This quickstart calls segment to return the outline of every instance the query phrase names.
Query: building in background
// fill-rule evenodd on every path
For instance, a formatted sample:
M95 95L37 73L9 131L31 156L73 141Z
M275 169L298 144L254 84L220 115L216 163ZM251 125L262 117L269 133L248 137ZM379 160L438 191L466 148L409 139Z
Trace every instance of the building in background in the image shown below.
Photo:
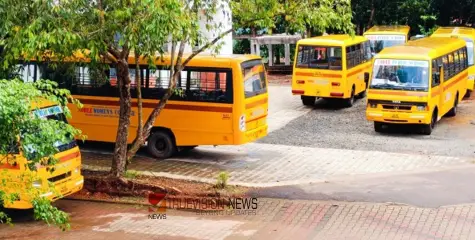
M206 27L207 21L204 16L204 10L201 11L202 18L199 23L203 35L208 41L212 41L214 39L220 34L232 28L232 15L230 7L228 3L221 2L217 4L219 6L216 12L213 17L213 22L210 24L220 24L219 29L213 29L209 31ZM229 33L216 44L222 44L222 45L217 54L220 55L228 55L233 54L233 44L232 33ZM185 54L190 53L195 49L199 48L201 46L192 46L188 44L185 49ZM210 54L214 48L210 48L206 50L201 54ZM167 52L171 52L171 43L164 47L169 50Z

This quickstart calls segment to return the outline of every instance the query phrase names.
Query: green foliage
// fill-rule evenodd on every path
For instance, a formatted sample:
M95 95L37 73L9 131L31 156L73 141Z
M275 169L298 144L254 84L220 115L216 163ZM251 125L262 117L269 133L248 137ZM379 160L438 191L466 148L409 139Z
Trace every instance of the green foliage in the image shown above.
M310 31L322 33L326 31L343 32L353 34L354 30L351 20L352 16L350 0L296 0L292 1L282 0L243 0L239 1L232 1L233 11L233 17L237 28L266 29L268 33L272 33L274 30L278 33L299 33L303 34ZM251 21L256 18L261 19L258 21Z
M438 26L473 26L475 18L475 2L467 0L456 1L436 0L402 0L394 1L372 0L353 0L351 2L353 13L353 21L360 33L373 25L393 25L398 24L411 26L411 34L427 34Z
M219 189L224 189L228 187L228 185L229 173L224 171L219 173L216 179L216 182L215 187Z
M230 1L233 15L233 22L236 28L249 27L255 29L267 28L270 29L275 27L275 21L274 23L275 16L279 14L282 10L281 4L276 0L239 0L237 1Z
M126 178L131 179L135 179L140 175L138 171L131 170L127 170L124 176Z
M41 220L47 223L48 225L53 224L57 226L64 231L70 229L69 219L69 215L66 213L51 205L50 201L44 198L38 198L34 200L33 199L32 204L34 208L34 216L36 220Z
M0 80L0 164L24 164L30 171L26 171L19 175L5 169L0 172L0 200L2 205L18 200L20 196L25 199L33 199L37 218L58 225L61 229L66 229L67 219L65 214L50 205L49 201L39 197L41 194L40 189L33 188L33 182L39 180L35 170L40 166L49 166L54 164L58 161L54 156L59 151L55 146L56 142L70 142L74 136L80 136L81 132L65 122L41 118L32 112L46 103L58 105L62 109L66 116L70 116L70 112L66 105L71 102L81 105L78 101L72 98L68 90L58 89L56 83L48 81L40 81L33 83L26 83L16 80ZM9 219L4 212L0 212L0 223L9 223ZM18 155L24 156L28 162L18 162ZM53 191L51 185L49 191Z
M67 142L71 140L72 136L79 136L80 132L65 122L61 121L47 121L31 114L32 108L38 108L43 101L49 101L60 104L66 116L70 117L70 112L66 105L70 101L78 102L69 95L69 90L58 89L56 83L48 81L40 81L33 83L25 83L17 81L0 80L0 144L0 154L4 159L0 159L0 163L7 160L8 156L19 152L29 160L29 165L30 169L35 170L37 164L50 165L55 163L54 155L59 151L54 146L56 142ZM20 136L20 141L16 140Z

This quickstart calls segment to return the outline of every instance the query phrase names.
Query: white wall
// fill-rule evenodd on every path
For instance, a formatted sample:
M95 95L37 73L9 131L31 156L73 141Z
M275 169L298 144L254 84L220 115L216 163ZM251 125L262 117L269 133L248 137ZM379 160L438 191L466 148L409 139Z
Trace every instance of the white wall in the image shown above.
M206 37L207 41L211 41L217 37L220 34L225 31L226 31L232 27L232 14L230 8L228 4L222 4L225 5L224 9L222 8L217 9L216 13L214 17L214 23L221 23L222 27L218 29L214 29L209 32L206 28L206 20L204 16L202 18L204 19L199 22L200 26L203 36ZM233 48L232 33L229 33L219 42L223 44L217 55L228 55L233 53ZM187 45L185 49L185 53L191 53L193 49L190 45ZM203 54L210 54L212 49L209 49L205 51L204 50ZM171 49L171 45L169 45L168 50L170 53ZM219 2L218 6L222 5Z

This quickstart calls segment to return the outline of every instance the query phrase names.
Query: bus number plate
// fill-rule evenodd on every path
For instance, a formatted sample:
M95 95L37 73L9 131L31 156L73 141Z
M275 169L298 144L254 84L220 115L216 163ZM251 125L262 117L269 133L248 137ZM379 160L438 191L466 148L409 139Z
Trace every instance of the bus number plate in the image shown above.
M328 84L328 80L316 80L314 81L316 85L327 85Z
M399 117L399 115L397 114L392 114L392 118L394 118L398 119Z

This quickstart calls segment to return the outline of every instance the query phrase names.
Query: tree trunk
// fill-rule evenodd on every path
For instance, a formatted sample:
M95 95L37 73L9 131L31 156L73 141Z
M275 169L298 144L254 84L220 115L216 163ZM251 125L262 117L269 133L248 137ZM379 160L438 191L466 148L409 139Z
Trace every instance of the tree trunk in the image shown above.
M373 24L375 12L375 9L374 0L372 0L371 3L371 9L370 16L367 26L368 30Z
M175 71L176 65L174 62L176 47L176 42L173 42L172 45L171 59L170 70L170 76L172 76L170 80L168 89L164 96L160 100L159 104L155 107L150 115L147 120L144 127L142 129L140 137L137 135L130 150L127 153L127 158L130 159L134 157L140 146L144 144L146 139L148 138L150 134L156 118L157 118L169 99L172 95L176 85L176 80L178 76ZM181 57L184 51L185 46L185 42L181 42L178 59L181 63Z
M128 54L127 54L117 62L118 74L118 84L120 97L120 101L119 122L118 127L115 147L112 162L111 175L119 178L123 176L125 172L125 168L127 159L127 149L128 131L130 124L131 103L130 86L130 81L128 64L127 60Z
M143 137L143 109L142 105L141 84L142 86L141 79L141 73L140 69L139 60L140 56L138 52L136 50L135 55L135 63L136 71L135 80L137 88L137 104L138 110L137 108L138 116L138 126L136 136L133 143L131 147L127 153L127 163L126 168L131 161L136 152L137 152L144 143L145 141ZM128 153L133 153L131 152L135 153L132 155Z

